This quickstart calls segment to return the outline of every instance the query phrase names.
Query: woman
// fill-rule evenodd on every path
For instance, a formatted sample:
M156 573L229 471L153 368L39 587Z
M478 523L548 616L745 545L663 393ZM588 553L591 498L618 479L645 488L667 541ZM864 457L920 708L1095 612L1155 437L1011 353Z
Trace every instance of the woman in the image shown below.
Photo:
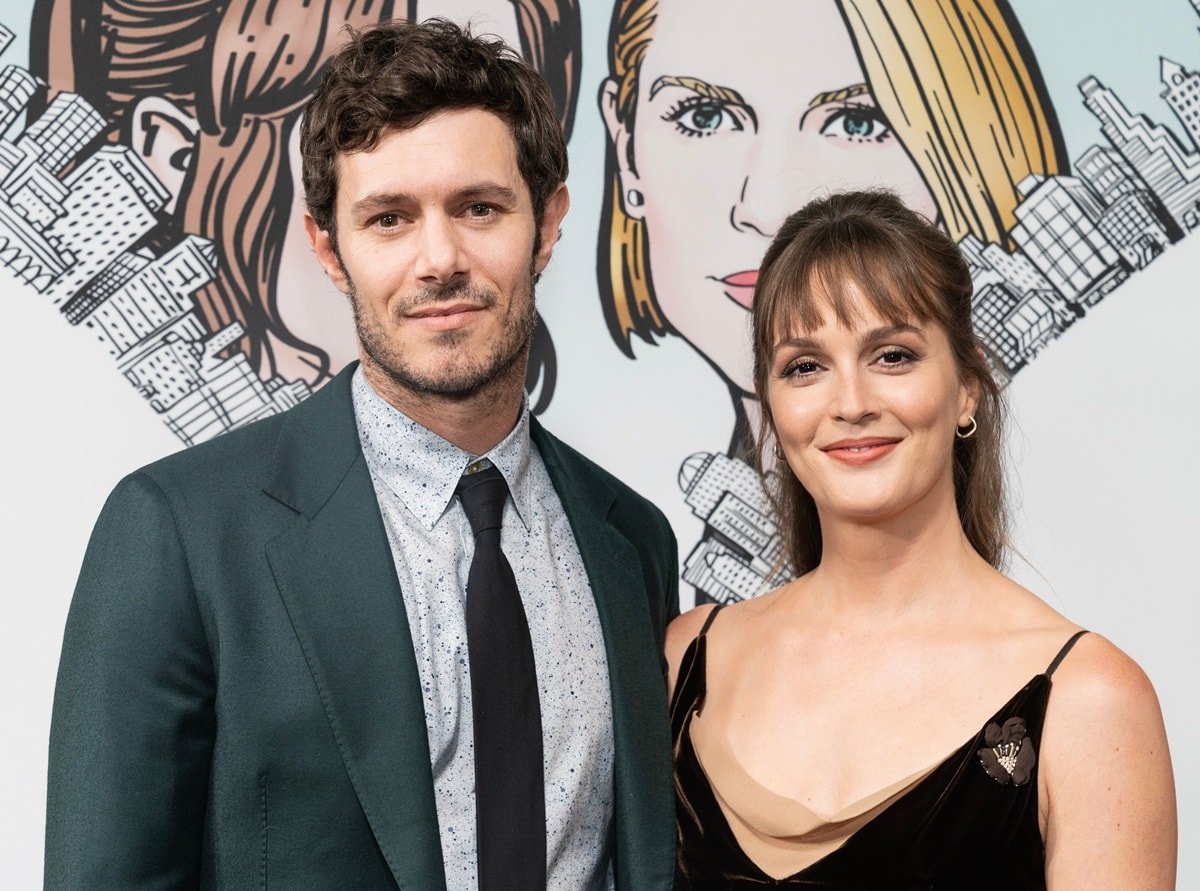
M842 193L812 203L788 219L765 255L753 304L754 380L763 407L760 436L775 443L782 466L776 507L798 578L764 596L725 608L699 607L673 622L668 631L679 833L676 885L683 888L797 887L896 888L1174 888L1175 830L1173 782L1161 715L1150 682L1132 661L1100 636L1086 633L999 572L1005 547L1000 395L970 324L971 279L953 241L889 193Z
M610 138L598 265L602 303L613 340L632 358L634 335L650 344L666 332L679 335L703 356L727 385L738 421L728 451L738 456L750 445L758 411L750 375L748 317L760 256L787 213L832 188L888 186L958 240L970 233L985 242L1005 242L1019 198L1016 185L1030 173L1055 174L1065 168L1065 149L1035 61L1005 0L814 0L805 3L736 5L710 0L618 0L612 18L608 77L598 99Z

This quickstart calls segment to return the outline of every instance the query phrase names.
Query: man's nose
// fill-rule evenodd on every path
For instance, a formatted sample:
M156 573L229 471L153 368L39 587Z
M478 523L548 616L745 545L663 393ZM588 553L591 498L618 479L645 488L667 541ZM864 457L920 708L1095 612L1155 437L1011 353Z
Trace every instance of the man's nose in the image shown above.
M460 234L452 218L441 214L430 214L423 218L419 232L415 270L415 275L421 282L429 284L444 284L467 271L467 261Z

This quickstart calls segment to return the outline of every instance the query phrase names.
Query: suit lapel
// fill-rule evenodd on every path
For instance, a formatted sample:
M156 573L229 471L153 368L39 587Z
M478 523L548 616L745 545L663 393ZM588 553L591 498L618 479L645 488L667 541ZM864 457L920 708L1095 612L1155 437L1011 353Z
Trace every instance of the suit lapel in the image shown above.
M351 367L287 417L275 455L275 474L264 491L303 515L294 526L268 543L266 556L315 682L348 773L379 846L401 888L441 887L445 884L423 703L411 636L390 548L358 440L350 392Z
M660 643L655 640L644 576L636 548L608 519L619 503L616 493L587 465L545 432L535 420L530 429L571 525L591 585L606 646L613 713L615 750L616 874L618 888L670 887L670 873L657 874L656 867L671 868L674 840L674 813L670 782L670 745Z

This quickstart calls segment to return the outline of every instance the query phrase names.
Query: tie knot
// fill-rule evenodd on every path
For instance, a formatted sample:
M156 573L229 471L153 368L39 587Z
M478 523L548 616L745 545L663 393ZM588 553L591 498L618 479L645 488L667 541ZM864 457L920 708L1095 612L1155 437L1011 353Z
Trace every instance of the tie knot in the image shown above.
M481 471L465 474L461 477L456 489L475 537L487 529L500 529L505 501L508 494L508 488L503 476L497 468L491 466Z

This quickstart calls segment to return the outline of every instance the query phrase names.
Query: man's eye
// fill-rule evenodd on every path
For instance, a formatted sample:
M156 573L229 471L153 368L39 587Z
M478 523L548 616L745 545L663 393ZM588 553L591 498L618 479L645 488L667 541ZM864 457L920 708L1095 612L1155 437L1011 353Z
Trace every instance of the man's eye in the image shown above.
M378 227L386 229L390 228L394 228L399 225L399 217L395 214L383 214L375 219L375 223Z
M485 217L490 215L493 213L493 209L491 205L478 203L469 206L468 211L470 216L477 217Z

